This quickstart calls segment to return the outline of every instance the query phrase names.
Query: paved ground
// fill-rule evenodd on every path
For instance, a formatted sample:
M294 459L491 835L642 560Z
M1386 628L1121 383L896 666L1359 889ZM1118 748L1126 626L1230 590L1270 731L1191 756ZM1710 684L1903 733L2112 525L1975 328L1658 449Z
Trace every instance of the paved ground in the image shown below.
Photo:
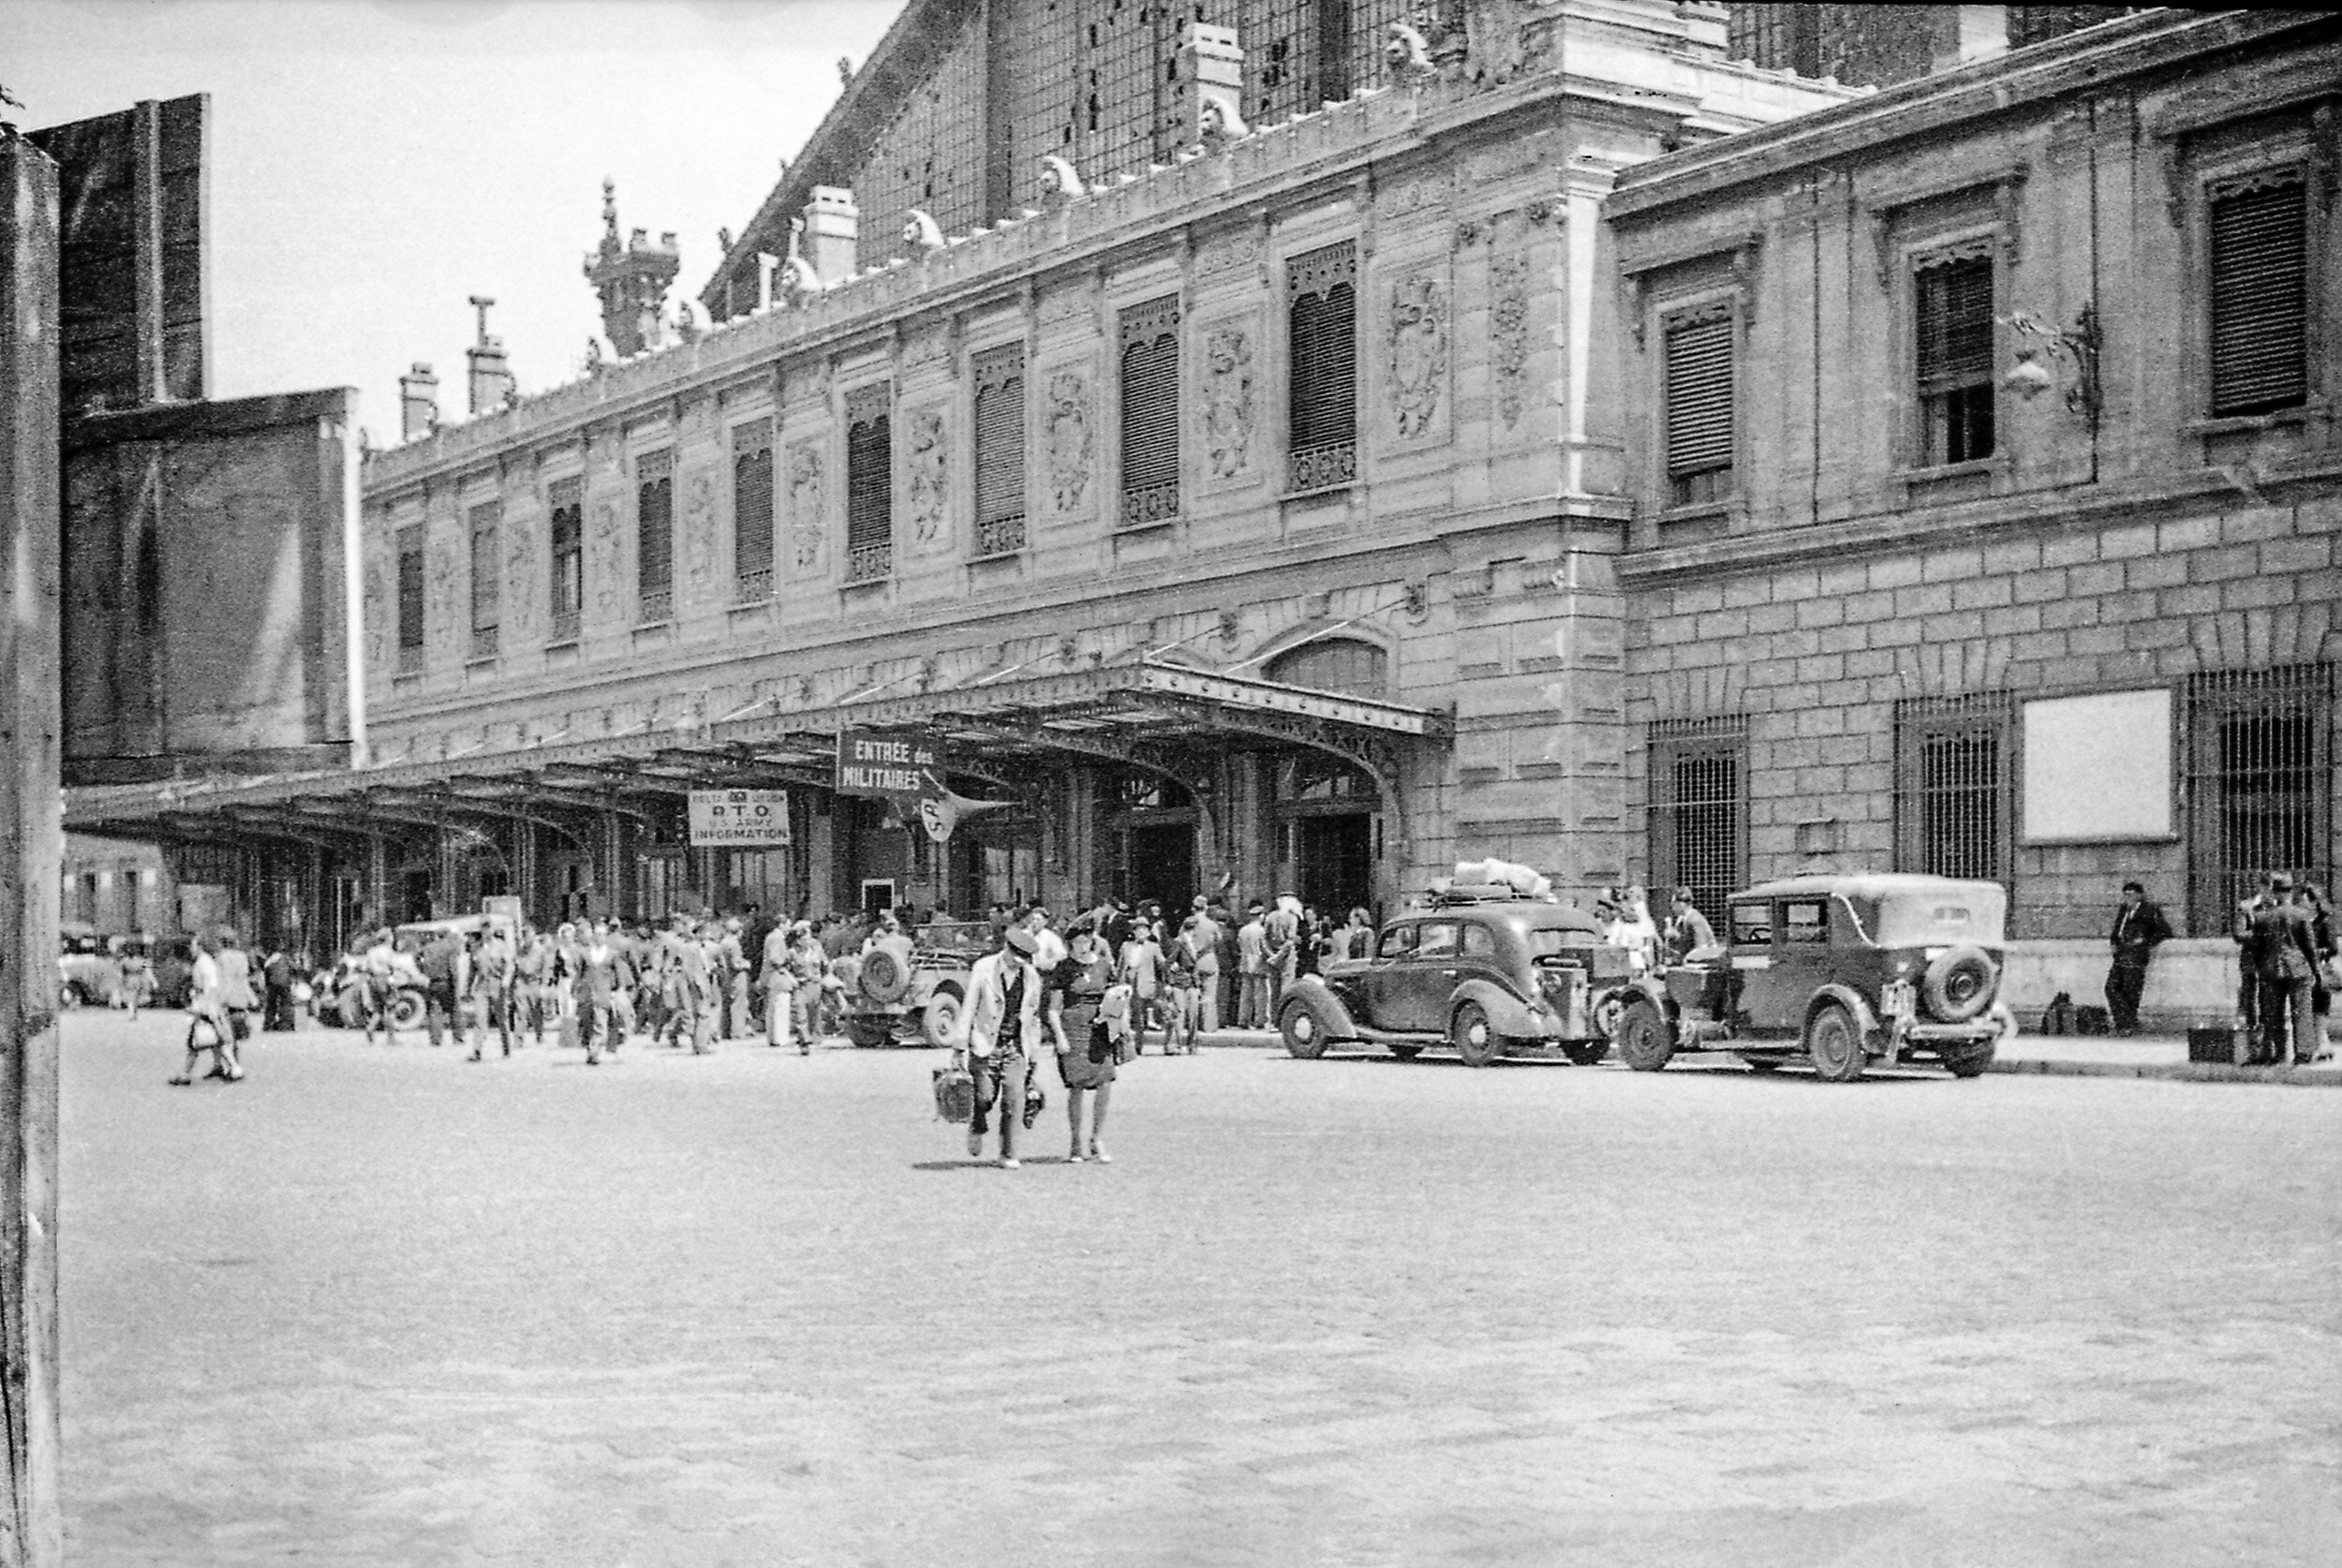
M1039 1565L1589 1564L2305 1564L2342 1561L2342 1097L2275 1087L2021 1076L1820 1085L1801 1076L1323 1059L1225 1050L1126 1069L1108 1167L1062 1165L1053 1102L1044 1161L1015 1173L974 1168L927 1106L926 1053L638 1055L593 1071L547 1050L475 1067L414 1043L387 1051L325 1033L261 1043L247 1084L170 1089L174 1024L82 1015L66 1025L64 1235L68 1533L76 1564Z

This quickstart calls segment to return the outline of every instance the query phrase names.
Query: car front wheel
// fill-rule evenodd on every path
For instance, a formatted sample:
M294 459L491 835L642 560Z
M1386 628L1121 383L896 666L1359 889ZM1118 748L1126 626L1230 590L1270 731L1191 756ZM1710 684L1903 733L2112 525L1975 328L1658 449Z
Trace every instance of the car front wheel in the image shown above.
M1486 1067L1504 1054L1504 1040L1495 1031L1483 1007L1478 1003L1468 1000L1458 1004L1451 1020L1450 1042L1465 1064L1475 1068Z
M1839 1003L1828 1003L1816 1012L1808 1027L1807 1050L1816 1075L1828 1082L1850 1083L1862 1075L1866 1066L1866 1056L1859 1029L1847 1010Z
M394 996L389 1007L388 1022L389 1028L404 1031L422 1028L425 1024L427 1009L424 997L420 991L400 990Z
M1640 997L1625 1005L1617 1027L1616 1043L1621 1059L1635 1072L1654 1072L1665 1068L1673 1054L1673 1043L1667 1022L1656 1004Z
M930 1046L948 1047L961 1008L961 998L957 993L942 988L931 996L923 1011L921 1024L923 1037Z

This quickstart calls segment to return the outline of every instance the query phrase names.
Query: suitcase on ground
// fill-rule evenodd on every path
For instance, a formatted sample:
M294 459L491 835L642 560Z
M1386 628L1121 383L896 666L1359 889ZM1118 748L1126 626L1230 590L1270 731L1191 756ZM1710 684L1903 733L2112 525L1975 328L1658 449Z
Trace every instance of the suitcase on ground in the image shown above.
M2188 1059L2190 1063L2204 1063L2236 1065L2244 1059L2244 1032L2229 1025L2195 1027L2188 1029Z
M2078 1004L2073 1011L2073 1030L2076 1035L2089 1037L2104 1037L2112 1034L2111 1016L2106 1008L2093 1004Z

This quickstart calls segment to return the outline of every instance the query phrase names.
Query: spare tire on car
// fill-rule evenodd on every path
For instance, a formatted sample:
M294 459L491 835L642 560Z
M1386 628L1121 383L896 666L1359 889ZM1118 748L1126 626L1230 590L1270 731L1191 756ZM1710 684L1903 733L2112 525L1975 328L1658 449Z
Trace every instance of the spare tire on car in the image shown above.
M1962 945L1948 949L1929 964L1921 980L1921 997L1929 1016L1945 1023L1963 1023L1982 1013L1991 1003L1999 974L1991 955L1979 947Z
M861 989L872 1001L889 1005L903 998L911 989L912 978L910 968L896 953L881 948L863 955L860 975Z

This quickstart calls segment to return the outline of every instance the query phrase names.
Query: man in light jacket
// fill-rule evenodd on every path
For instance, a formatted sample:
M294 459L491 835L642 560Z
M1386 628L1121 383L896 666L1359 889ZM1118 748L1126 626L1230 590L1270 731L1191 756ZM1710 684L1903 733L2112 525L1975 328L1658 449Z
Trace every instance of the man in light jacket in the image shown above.
M1041 999L1045 979L1031 963L1038 946L1030 931L1015 925L1005 931L1002 949L978 959L971 969L966 998L949 1036L955 1066L963 1065L973 1076L975 1106L968 1138L970 1156L981 1158L988 1112L998 1111L1001 1168L1015 1170L1015 1132L1021 1117L1031 1067L1041 1049Z

